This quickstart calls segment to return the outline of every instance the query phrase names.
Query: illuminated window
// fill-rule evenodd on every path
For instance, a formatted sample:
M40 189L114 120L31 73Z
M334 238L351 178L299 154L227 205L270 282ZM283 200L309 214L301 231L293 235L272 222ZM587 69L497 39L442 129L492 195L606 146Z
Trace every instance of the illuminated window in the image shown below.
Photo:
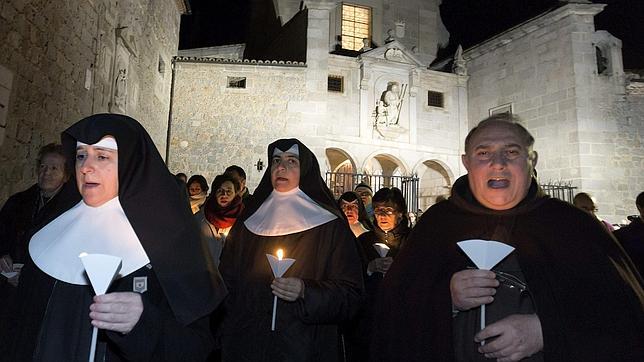
M370 40L370 30L371 10L370 8L354 5L342 4L342 32L341 36L342 42L342 49L359 50L364 47L363 39L365 38Z

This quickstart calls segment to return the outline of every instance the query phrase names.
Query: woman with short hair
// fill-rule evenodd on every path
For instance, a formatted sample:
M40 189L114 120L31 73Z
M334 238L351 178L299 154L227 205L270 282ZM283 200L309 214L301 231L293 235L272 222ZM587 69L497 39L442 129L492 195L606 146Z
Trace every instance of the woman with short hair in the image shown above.
M190 204L193 214L196 214L202 207L206 200L207 195L209 189L208 184L204 176L200 175L192 175L186 184L188 191Z

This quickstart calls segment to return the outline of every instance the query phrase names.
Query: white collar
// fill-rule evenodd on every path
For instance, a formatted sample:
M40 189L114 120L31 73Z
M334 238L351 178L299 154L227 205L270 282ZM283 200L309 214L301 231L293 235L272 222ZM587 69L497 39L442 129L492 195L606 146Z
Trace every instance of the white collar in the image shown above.
M334 214L323 208L302 191L298 186L292 190L285 192L279 192L274 190L262 204L255 213L248 218L244 223L248 230L255 234L263 236L280 236L305 231L328 222L337 218Z
M85 274L85 270L79 257L82 252L114 255L122 259L122 267L117 278L125 276L139 269L150 261L127 217L117 197L98 207L91 207L82 201L49 223L35 234L29 244L29 252L36 265L45 273L59 280L72 284L85 285L89 284Z

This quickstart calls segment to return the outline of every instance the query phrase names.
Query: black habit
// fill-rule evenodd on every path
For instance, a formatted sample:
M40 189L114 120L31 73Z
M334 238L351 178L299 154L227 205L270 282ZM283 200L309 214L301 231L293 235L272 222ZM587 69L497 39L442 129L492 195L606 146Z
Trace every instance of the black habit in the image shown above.
M384 279L376 312L379 317L375 323L371 359L375 361L455 361L452 308L449 283L453 274L472 265L465 254L455 245L458 241L470 239L496 239L516 248L513 254L528 285L543 331L543 359L547 361L644 361L644 292L633 266L611 235L589 215L567 203L542 195L534 180L525 200L510 210L496 211L485 208L476 202L469 188L466 175L456 181L450 199L434 206L424 213ZM469 340L474 344L472 333Z
M268 159L272 160L274 148L286 151L294 144L298 143L300 167L300 189L320 206L337 217L333 220L301 232L276 236L260 236L249 231L244 222L259 208L273 190L270 177L271 167L268 168L255 192L253 201L233 227L227 238L220 262L220 270L229 290L229 295L224 304L225 310L224 322L221 330L222 356L223 361L291 361L295 362L316 361L336 361L340 358L338 324L349 319L356 311L363 288L361 265L354 236L320 175L319 166L313 153L300 142L293 139L275 141L268 149ZM274 278L265 254L274 254L278 248L283 249L285 257L297 259L283 277L296 277L305 281L304 297L291 302L278 298L276 325L276 331L271 331L273 296L270 286Z

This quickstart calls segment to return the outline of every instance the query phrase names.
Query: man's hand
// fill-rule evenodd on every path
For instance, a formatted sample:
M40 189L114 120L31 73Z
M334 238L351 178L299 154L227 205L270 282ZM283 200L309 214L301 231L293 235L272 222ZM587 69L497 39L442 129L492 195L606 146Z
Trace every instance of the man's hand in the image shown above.
M131 331L140 319L143 311L143 304L140 294L131 292L117 292L94 296L94 303L90 305L90 316L92 325L102 329L120 332L125 334Z
M543 339L540 321L536 314L515 314L509 316L486 327L475 336L475 341L478 342L491 338L496 337L494 340L482 346L477 349L487 358L496 358L498 362L504 362L517 361L535 354L543 349Z
M286 278L278 278L274 279L271 285L272 293L281 299L288 301L294 301L299 298L303 298L304 294L304 283L301 279L293 277Z
M450 282L450 290L453 307L461 311L468 310L479 306L483 304L489 304L494 300L493 296L496 292L495 288L499 286L499 282L495 278L495 274L491 271L476 269L468 269L457 272L453 275Z
M371 273L378 272L385 274L388 270L393 262L393 258L391 257L385 257L381 258L376 258L374 259L368 264L367 271Z

